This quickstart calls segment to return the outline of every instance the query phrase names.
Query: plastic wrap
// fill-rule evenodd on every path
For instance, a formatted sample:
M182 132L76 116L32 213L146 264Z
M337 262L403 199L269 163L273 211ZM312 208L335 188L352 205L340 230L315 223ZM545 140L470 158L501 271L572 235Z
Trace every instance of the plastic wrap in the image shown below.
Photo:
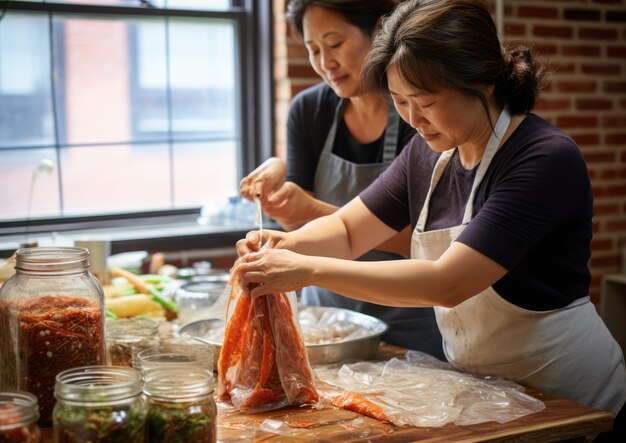
M387 361L371 362L364 361L341 365L322 365L314 367L318 379L332 386L324 387L318 386L320 393L339 407L372 416L382 421L386 420L398 426L438 427L450 423L457 425L468 425L490 421L504 423L546 408L543 402L525 393L522 386L514 382L492 377L481 377L457 371L449 364L417 351L408 351L404 358L395 358Z
M313 376L299 328L295 293L266 295L255 297L248 296L236 285L228 286L233 289L229 292L230 303L226 308L227 315L226 328L218 366L218 394L222 400L229 399L238 410L245 412L257 412L279 408L291 404L315 403L319 399L313 381Z

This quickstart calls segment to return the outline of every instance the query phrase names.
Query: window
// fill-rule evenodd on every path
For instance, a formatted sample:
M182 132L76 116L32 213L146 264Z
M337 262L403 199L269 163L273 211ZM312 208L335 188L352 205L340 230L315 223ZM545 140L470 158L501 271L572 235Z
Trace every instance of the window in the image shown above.
M202 206L208 199L237 191L240 176L272 151L270 2L247 0L58 0L54 2L14 0L9 3L0 22L0 188L4 191L0 210L0 227L73 219L77 221L150 212L174 212Z

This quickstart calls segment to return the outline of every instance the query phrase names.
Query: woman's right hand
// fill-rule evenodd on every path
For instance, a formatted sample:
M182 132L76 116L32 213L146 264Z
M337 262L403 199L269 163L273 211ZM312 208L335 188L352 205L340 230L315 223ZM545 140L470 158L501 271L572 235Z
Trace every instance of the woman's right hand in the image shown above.
M261 236L261 231L257 230L248 232L245 238L238 241L237 240L236 247L237 252L240 257L252 252L257 252L263 249L280 248L283 241L288 233L280 231L270 230L263 230Z
M286 175L286 165L285 161L277 157L271 157L264 162L248 175L241 180L240 185L240 192L241 196L249 200L253 200L255 196L260 196L262 201L266 200L269 196L281 187L285 181Z

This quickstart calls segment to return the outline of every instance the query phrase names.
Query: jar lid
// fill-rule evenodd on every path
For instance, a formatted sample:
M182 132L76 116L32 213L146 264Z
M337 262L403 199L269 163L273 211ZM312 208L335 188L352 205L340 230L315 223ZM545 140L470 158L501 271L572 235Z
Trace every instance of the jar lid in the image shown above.
M56 377L54 394L57 399L82 402L105 403L125 399L139 395L141 391L141 376L139 372L132 368L112 366L85 366L62 371Z
M213 391L214 387L214 379L211 371L197 367L189 367L161 368L157 370L150 370L144 374L144 386L143 391L146 395L174 401L185 402L197 397L210 395Z
M37 398L31 393L23 391L6 391L0 393L0 430L5 430L23 427L25 423L30 423L39 420L39 411Z

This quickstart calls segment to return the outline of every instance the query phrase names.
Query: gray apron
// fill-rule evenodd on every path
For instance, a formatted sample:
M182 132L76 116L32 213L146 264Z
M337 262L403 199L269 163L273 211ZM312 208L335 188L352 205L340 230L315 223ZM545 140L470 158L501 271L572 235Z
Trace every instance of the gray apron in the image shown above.
M398 139L399 116L390 102L386 131L385 129L382 163L358 164L346 160L332 153L339 121L342 117L345 101L341 99L335 110L334 120L326 139L317 167L314 184L314 196L323 201L340 207L349 202L377 178L391 163L395 157ZM406 308L388 307L356 300L336 294L319 287L304 287L301 293L301 304L320 306L330 306L348 309L377 317L389 324L390 330L381 338L386 342L411 349L422 351L443 359L442 341L432 308ZM371 261L398 260L404 258L399 255L375 250L364 254L359 260Z
M617 413L623 405L626 398L626 372L620 348L600 318L588 297L577 299L564 308L547 311L531 311L511 304L490 287L453 308L435 307L436 317L444 339L444 349L447 359L456 367L463 371L483 375L493 375L516 381L526 386L574 400L583 404ZM437 260L471 220L474 195L499 145L502 135L506 132L510 119L507 111L503 111L488 144L474 180L461 225L450 228L424 232L432 193L455 149L442 153L435 167L426 199L412 237L411 256L416 259Z

